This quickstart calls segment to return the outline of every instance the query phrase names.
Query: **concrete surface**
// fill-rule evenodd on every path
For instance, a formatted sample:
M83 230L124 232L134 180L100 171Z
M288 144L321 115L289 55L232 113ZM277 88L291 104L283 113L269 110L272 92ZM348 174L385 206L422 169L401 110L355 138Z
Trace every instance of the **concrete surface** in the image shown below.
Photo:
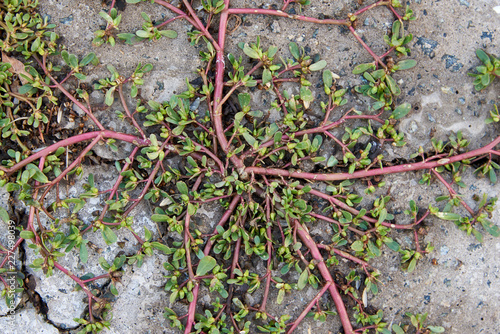
M500 14L492 9L500 4L500 0L417 0L408 2L418 18L410 24L409 31L413 36L411 58L417 60L417 67L394 75L403 92L399 100L410 102L414 107L410 115L400 122L399 129L405 133L408 144L405 148L387 152L393 158L406 158L421 145L429 149L431 134L443 140L453 131L462 130L474 149L490 141L499 131L499 125L483 125L493 104L498 102L500 85L498 81L483 92L475 92L470 78L466 74L479 64L474 52L478 47L499 55ZM500 334L500 240L485 236L483 245L460 231L451 223L429 219L425 225L427 232L424 242L431 242L435 247L434 252L420 262L411 275L400 270L398 254L388 251L371 263L382 272L379 295L369 297L369 304L384 310L385 320L393 323L408 322L404 312L429 313L428 324L444 326L447 333L471 333ZM185 33L191 28L179 19L170 26L179 33L179 38L130 46L119 44L112 49L108 44L95 49L91 45L94 31L105 23L98 14L104 7L100 1L43 0L41 4L41 12L50 17L69 52L82 56L91 51L95 52L103 64L88 74L90 82L106 75L105 65L112 64L125 75L130 73L138 62L154 64L154 71L147 76L141 95L144 99L166 100L172 94L183 90L186 77L192 80L197 67L201 65L198 56L199 47L190 46ZM311 56L318 54L328 62L328 68L341 76L340 85L351 88L360 83L360 77L350 74L355 65L369 61L369 56L348 32L338 27L321 26L283 19L247 15L239 28L229 36L227 50L237 53L237 42L254 42L257 36L262 36L262 45L277 45L280 52L288 55L288 42L293 41L304 47ZM174 333L162 317L163 307L168 306L168 296L162 289L164 271L161 258L147 259L141 269L126 268L124 277L118 287L120 294L113 306L114 316L109 333ZM65 332L76 326L72 318L83 316L85 305L81 292L72 291L72 283L61 274L47 279L41 272L29 272L37 278L37 291L48 306L46 318L35 313L29 303L17 309L14 323L0 316L0 327L7 328L7 333L50 333ZM420 173L386 177L394 198L389 207L394 212L403 212L410 198L416 199L420 207L425 207L446 190L435 183L426 188L417 184ZM369 45L378 55L386 49L382 38L394 18L383 8L362 15L358 32L367 39ZM142 25L141 10L157 19L173 17L167 10L160 10L147 1L136 5L125 5L120 32L131 32ZM357 6L357 1L312 1L312 5L305 9L304 14L316 17L323 14L335 18L343 18ZM286 311L295 314L317 293L310 288L287 296L283 305L270 304L269 312L279 315ZM500 196L500 188L483 179L476 179L470 171L463 180L469 187L463 191L464 198L473 207L472 195L486 193L492 196ZM340 325L336 317L330 316L325 324L306 319L296 333L338 333ZM78 273L96 269L97 263L82 264L70 254L64 259ZM372 101L349 93L347 106L366 110ZM200 216L201 224L212 222L214 213L207 207ZM144 208L145 217L141 218L137 228L144 226L157 233ZM395 232L393 237L402 244L411 245L409 234ZM261 6L269 3L239 0L233 6ZM100 175L100 180L113 179L115 170L112 166ZM500 212L497 208L491 220L500 225ZM112 258L119 250L104 249L107 257ZM266 100L265 92L253 100ZM406 221L403 214L396 214L396 218ZM310 118L321 116L313 110ZM252 297L258 300L259 291ZM207 302L208 295L201 300Z

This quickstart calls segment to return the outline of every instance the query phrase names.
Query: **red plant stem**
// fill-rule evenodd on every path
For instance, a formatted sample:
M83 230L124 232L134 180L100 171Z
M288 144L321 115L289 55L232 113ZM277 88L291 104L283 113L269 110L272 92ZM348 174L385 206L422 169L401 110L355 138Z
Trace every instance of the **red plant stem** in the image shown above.
M230 274L230 279L234 279L235 274L234 271L236 268L238 264L240 250L241 248L241 243L242 237L239 237L237 240L236 244L234 249L232 262Z
M194 286L192 290L193 300L189 305L188 312L188 316L186 325L184 333L187 334L191 333L191 329L194 322L195 315L196 311L196 307L198 300L199 287L199 283L196 279L194 282Z
M37 212L34 206L31 206L27 225L27 230L31 231L33 232L35 237L35 241L37 244L41 244L41 241L39 236L33 224L35 213ZM39 162L39 164L38 168L43 171L43 167L45 162L45 157L42 157ZM38 195L38 188L36 188L33 195L33 199L36 199ZM35 187L36 187L40 184L37 180L35 183Z
M84 280L81 281L84 283L88 283L96 280L105 278L109 278L109 273L105 273L107 274L104 274L91 278Z
M107 201L111 200L116 193L121 182L124 176L121 174L126 171L133 162L136 154L139 149L138 147L135 147L131 154L129 156L129 160L125 164L120 172L120 174L113 187L110 192L110 194ZM109 203L106 203L98 219L101 222L109 207Z
M447 181L433 168L434 169L431 169L432 172L436 177L447 189L452 198L453 198L457 197L457 193L455 191ZM468 206L462 198L458 197L460 201L460 202L467 211L473 216L475 212Z
M160 24L154 27L158 28L162 27L170 23L175 20L180 19L185 17L185 15L181 15L171 18Z
M73 145L80 142L96 138L101 135L102 139L110 138L131 143L137 146L145 146L150 144L150 140L144 140L132 135L106 130L80 134L60 141L34 154L20 162L9 168L6 168L0 165L0 169L9 175L30 163L54 152L59 148Z
M295 220L295 226L298 234L300 238L304 244L310 251L311 255L317 263L317 267L319 270L323 278L329 286L328 289L331 295L335 305L341 321L345 334L354 334L353 328L350 322L349 318L344 302L343 302L340 294L335 285L332 277L316 244L311 237L304 226L301 225L298 220Z
M190 245L189 232L190 218L191 216L188 212L185 217L184 230L184 245L186 253L187 269L188 269L189 277L190 280L193 280L195 277L193 270L190 253Z
M403 26L402 18L404 18L398 13L397 12L391 4L389 4L388 7L393 13L401 23L401 26Z
M301 313L297 319L293 322L293 324L287 332L287 334L289 334L293 332L293 331L307 315L308 313L312 308L319 300L325 292L329 289L332 284L332 282L327 282L323 287L310 302Z
M200 151L206 154L210 157L218 164L221 174L224 174L224 165L220 159L213 153L204 146L200 144L193 140L191 140L191 141L194 145L200 149ZM183 136L176 136L181 139L185 139L185 137Z
M364 267L373 267L367 263L367 262L360 259L345 252L330 246L322 244L317 244L317 247L331 252L332 251L336 254L361 265Z
M33 56L36 60L42 67L45 73L59 90L65 95L75 104L83 110L87 115L96 125L100 130L105 130L104 126L102 125L92 113L60 84L56 79L54 79L44 64L45 64L46 55L43 56L43 63L41 62L37 56L38 55L33 55Z
M193 19L195 18L190 18L186 13L166 1L160 0L154 0L154 2L158 4L167 8L173 12L179 15L183 18L185 19L191 24L198 30L202 32L206 38L208 38L216 49L218 49L218 45L217 44L211 35L201 23L198 18L198 22ZM197 18L196 14L195 17ZM197 23L199 22L200 24Z
M310 191L311 194L327 200L331 202L333 206L337 206L355 215L359 214L359 211L351 207L339 200L333 196L330 196L316 190L312 189ZM415 223L402 225L403 224L394 224L386 222L379 223L383 226L395 229L411 229L415 226L422 222L430 213L428 210L421 219ZM374 224L378 222L376 219L368 217L366 215L360 218L366 221ZM302 189L303 187L302 185L298 185L297 188ZM369 232L369 230L365 232Z
M337 127L341 125L350 119L372 119L384 125L384 121L383 121L377 117L381 114L375 115L347 115L354 109L350 109L344 116L338 120L315 128L304 130L299 131L294 133L296 139L297 138L306 134L324 133L328 130ZM243 157L253 153L267 147L274 146L274 140L269 140L269 141L262 143L257 150L251 150L242 154ZM290 139L288 135L282 135L282 142L286 141Z
M259 308L259 312L265 312L267 302L269 293L271 280L271 271L270 269L272 257L272 239L271 228L269 225L266 229L266 234L268 239L267 242L267 250L269 257L267 263L267 269L265 277L266 277L266 283L263 296L261 305ZM271 203L270 198L267 194L266 199L266 218L269 223L271 220L270 215L271 207ZM267 180L265 180L267 185Z
M229 144L225 135L222 122L222 98L224 83L225 64L224 55L224 49L228 15L229 0L224 0L225 6L224 10L221 12L218 39L219 47L216 51L216 69L215 84L213 98L213 108L212 119L217 139L222 149L227 154L229 150ZM243 175L245 166L242 160L235 155L231 155L230 159L242 175Z
M387 67L383 62L371 49L360 37L352 26L349 26L349 29L353 35L357 40L373 58L378 63L385 69L387 69Z
M147 138L144 132L135 119L131 113L126 103L126 101L123 92L123 86L119 84L118 88L118 92L120 97L121 102L128 117L131 121L133 125L141 135L143 139Z
M368 10L375 8L375 7L384 5L386 6L390 5L390 1L385 0L381 0L377 2L363 8L355 12L353 15L357 16Z
M396 49L396 47L392 47L382 55L379 57L382 59L384 58L389 54Z
M287 7L290 3L291 2L295 0L285 0L283 6L281 10L284 11L285 11Z
M245 168L246 172L264 175L269 175L285 177L289 177L312 180L319 181L341 181L349 179L356 179L381 175L400 173L425 169L430 169L460 161L469 159L483 154L492 153L494 147L500 143L500 136L489 144L481 148L458 155L447 158L440 159L436 161L426 161L399 165L377 169L356 171L352 174L346 173L320 174L289 171L276 168L250 167Z
M98 300L97 299L97 297L95 297L85 284L80 278L73 274L68 270L58 263L59 262L54 261L54 267L55 267L64 273L76 282L82 289L87 295L90 299ZM89 310L90 312L91 314L91 310Z
M187 0L183 0L184 5L185 5L194 21L196 22L196 26L210 41L213 45L216 50L221 52L224 48L216 42L196 14L196 13L189 2Z
M11 249L7 251L7 254L13 253L19 246L24 240L23 238L20 238L14 245ZM2 261L0 264L0 268L4 268L2 267L8 262L9 258L7 255Z
M196 309L196 305L198 301L199 285L198 280L194 280L194 287L192 291L193 299L189 305L188 312L188 317L184 334L190 334L191 330L194 320ZM241 195L236 195L230 203L229 207L221 218L217 226L223 226L227 221L230 217L232 213L235 209L241 198ZM213 244L212 240L209 239L205 245L204 252L205 256L209 254L210 251ZM214 234L216 234L218 230L214 229ZM187 231L184 231L186 236ZM188 256L188 254L185 255Z
M88 145L82 151L76 159L59 175L53 180L50 182L42 186L45 187L46 185L46 188L41 197L42 202L46 195L54 185L59 183L69 172L79 164L81 163L81 161L86 155L102 138L98 136ZM44 156L41 160L45 158Z
M223 226L227 221L230 217L232 213L235 209L241 198L241 196L240 195L236 195L231 202L228 208L222 217L216 227L219 226ZM208 255L210 251L213 244L212 240L209 239L206 244L204 250L204 255ZM217 230L215 227L213 234L217 234Z
M159 160L156 164L153 170L149 176L147 180L147 182L136 201L123 213L123 217L126 217L142 200L146 194L150 186L153 182L156 175L159 169L163 162ZM166 145L164 144L163 144L161 149L163 149L163 145Z
M336 224L339 228L339 229L344 225L339 222L329 217L311 212L309 215L315 218L326 221L330 223ZM349 225L348 228L351 231L359 235L363 235L366 233L364 232L359 230Z
M322 24L341 25L350 26L351 24L350 20L320 19L299 15L293 14L289 14L281 10L266 9L256 8L230 8L228 11L229 14L256 14L274 16L282 17L318 24Z

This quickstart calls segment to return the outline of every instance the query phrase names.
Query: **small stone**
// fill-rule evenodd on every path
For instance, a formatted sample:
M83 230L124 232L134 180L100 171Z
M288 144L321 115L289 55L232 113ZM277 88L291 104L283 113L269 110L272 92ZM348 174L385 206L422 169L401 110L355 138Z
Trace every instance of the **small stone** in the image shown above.
M455 56L446 54L440 59L445 61L445 65L446 69L448 69L452 72L457 72L464 66L463 64L458 62L458 58Z
M270 26L270 28L273 33L277 33L277 34L281 33L281 29L279 23L276 21L274 21Z
M429 56L431 59L435 57L434 50L438 44L438 42L428 38L422 37L417 39L417 43L416 41L415 45L420 46L425 55Z
M457 108L456 107L455 111L457 114L462 115L462 113L461 109Z
M75 111L78 115L78 116L82 117L85 116L85 111L77 105L75 104L74 103L72 108L74 112Z
M461 6L462 5L468 7L470 6L470 3L466 0L458 0Z
M459 103L463 105L465 105L465 101L466 103L465 98L461 97L460 99L459 97Z
M436 122L435 118L429 113L428 114L428 120L431 122Z
M196 98L194 102L190 105L190 110L193 111L197 110L199 106L201 101L200 98Z
M416 122L413 119L410 123L408 131L410 132L408 133L414 133L418 130L418 126Z
M73 21L73 14L69 15L68 17L62 18L58 21L60 21L60 23L64 24L68 24Z
M441 255L445 255L449 252L449 248L446 246L442 246L440 249L440 251Z
M90 95L90 100L91 100L93 104L100 104L104 102L105 96L102 92L98 90L94 90Z

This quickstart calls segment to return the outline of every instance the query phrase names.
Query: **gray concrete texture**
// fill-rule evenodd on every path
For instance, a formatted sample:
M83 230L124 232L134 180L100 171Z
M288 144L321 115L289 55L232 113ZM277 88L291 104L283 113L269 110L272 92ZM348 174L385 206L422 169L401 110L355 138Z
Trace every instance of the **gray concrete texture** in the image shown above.
M472 150L487 143L499 133L499 126L484 124L494 103L499 101L500 82L480 92L474 91L471 78L466 75L480 64L475 55L477 47L500 55L500 0L415 0L407 2L416 14L417 20L410 23L408 32L413 34L410 58L417 60L417 67L394 75L403 92L397 102L410 102L414 108L411 113L399 123L399 130L403 131L408 145L401 149L386 149L388 159L407 158L421 146L429 148L432 135L443 140L453 131L461 130L470 141ZM459 230L450 222L427 219L424 243L431 242L435 247L435 251L420 261L415 271L410 274L400 270L400 255L387 251L370 263L382 273L379 295L368 295L369 304L384 311L385 321L396 324L408 322L404 312L429 313L428 324L444 326L446 333L500 334L500 240L486 235L482 244ZM105 24L98 13L107 8L101 1L42 0L40 6L41 12L58 25L56 29L69 52L81 56L94 51L102 64L89 72L89 82L106 76L105 65L112 64L123 75L131 74L137 63L151 63L155 68L146 78L140 95L145 99L163 101L185 89L185 78L194 79L196 69L202 64L198 56L200 48L189 44L186 34L191 28L186 22L177 19L169 27L179 33L176 39L130 45L92 47L93 32ZM327 61L329 70L340 75L339 85L351 88L361 82L360 76L350 74L355 65L370 61L370 57L346 30L335 26L331 27L272 17L246 15L242 17L242 25L228 36L226 50L238 54L237 42L254 42L259 35L264 46L276 45L281 53L288 56L288 43L292 41L304 47L311 56L318 54ZM162 257L147 258L141 268L125 266L123 278L117 286L120 295L113 300L111 327L106 333L173 333L162 316L163 308L169 305L168 296L163 290L165 272ZM50 278L26 268L36 281L36 290L49 309L46 316L37 314L29 302L20 303L13 320L0 316L0 326L6 334L76 332L77 325L72 318L82 317L86 306L84 293L73 290L74 284L60 272ZM422 172L385 177L394 199L388 206L400 223L409 221L402 212L407 208L408 199L414 199L420 207L425 207L446 190L435 182L427 187L417 184ZM378 55L386 49L382 37L390 28L394 16L381 7L360 16L358 32ZM133 5L118 0L122 21L119 32L134 32L142 23L140 12L147 12L155 21L170 18L172 14L146 1ZM85 265L81 264L76 253L68 254L61 262L78 275L91 271L99 272L97 258L104 255L110 261L121 251L133 251L136 244L129 242L126 250L106 246L100 237L91 241L104 251ZM358 6L358 1L313 1L303 12L309 16L327 15L333 18L342 18ZM485 179L478 179L469 170L464 177L467 188L462 191L465 200L473 208L478 204L471 199L473 195L487 193L490 197L500 196L500 188ZM311 287L287 296L283 305L270 304L269 312L277 315L287 312L296 316L316 293ZM295 332L300 333L339 333L340 325L336 317L329 316L325 324L306 319ZM136 216L137 231L146 226L157 236L158 230L149 218L151 208L143 206ZM199 211L197 223L201 226L213 224L221 209L208 206ZM99 182L111 184L117 176L114 167L104 167L92 171ZM347 106L367 111L372 101L350 93ZM252 102L263 110L272 97L269 93L258 91ZM248 7L270 6L275 2L243 1L233 1L233 6ZM402 245L412 246L411 235L395 231L392 236ZM95 153L102 157L111 160L124 158L108 152ZM112 109L98 116L114 123ZM310 227L312 235L324 233L323 226ZM497 207L493 214L493 222L500 225L500 211ZM201 304L210 303L210 294L202 294ZM94 103L102 103L103 96L97 93L93 95ZM314 108L309 117L319 119L321 113ZM258 292L246 302L257 301L262 292ZM34 255L26 248L25 262ZM339 270L347 274L347 264L342 263ZM100 204L96 203L88 213L99 208ZM126 239L126 235L119 235L120 241Z

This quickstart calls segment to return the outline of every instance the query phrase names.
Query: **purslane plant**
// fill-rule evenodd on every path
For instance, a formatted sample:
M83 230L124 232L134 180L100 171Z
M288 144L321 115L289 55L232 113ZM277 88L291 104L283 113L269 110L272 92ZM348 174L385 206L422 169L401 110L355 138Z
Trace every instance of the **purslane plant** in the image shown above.
M377 1L339 20L314 18L286 12L295 3L305 10L310 1L285 1L280 10L255 8L233 8L229 1L203 1L198 11L186 0L181 8L161 0L150 1L171 11L176 16L155 26L145 13L143 28L134 34L122 33L116 36L129 44L176 34L162 28L178 18L192 23L191 42L207 46L201 54L206 66L199 69L200 85L187 82L187 90L165 102L138 103L133 111L126 103L126 94L135 97L151 65L140 65L126 78L109 65L110 77L99 80L94 89L106 90L105 103L111 105L117 96L124 110L118 116L136 129L134 134L119 133L103 125L92 111L88 90L78 87L72 93L61 84L73 77L84 81L84 68L97 61L93 53L80 60L65 50L56 49L56 35L45 30L51 28L35 14L27 15L37 2L10 0L1 8L7 36L2 51L32 59L34 65L13 72L23 83L18 94L9 90L13 75L7 69L15 63L1 65L2 130L10 140L0 171L2 184L29 208L28 221L12 249L2 248L2 255L11 253L25 241L39 256L29 265L49 275L56 270L64 272L88 297L88 317L76 320L82 325L81 332L97 332L110 325L108 309L112 308L103 291L90 290L89 283L99 280L111 280L110 293L118 293L114 284L124 265L141 265L144 258L159 250L169 256L165 289L174 308L166 308L165 316L173 326L186 333L280 333L292 333L307 315L322 320L337 312L346 334L375 332L391 333L380 312L367 312L367 292L377 293L378 272L367 261L381 255L382 246L400 253L404 269L413 271L419 259L433 248L421 245L417 227L431 216L454 222L459 228L481 240L481 228L497 237L500 229L489 220L496 198L480 197L477 211L469 207L457 192L463 171L470 166L496 182L500 137L480 149L466 151L468 143L459 132L446 143L434 140L430 153L421 148L406 164L388 166L379 148L385 145L404 146L404 135L396 130L397 120L411 112L409 103L394 104L401 91L392 75L417 65L411 58L392 62L391 52L406 56L412 36L402 28L413 18L410 8L399 14L400 1ZM242 57L227 53L225 43L229 15L263 14L314 23L345 26L374 60L353 69L367 81L355 90L376 100L370 111L344 110L346 90L336 84L338 76L328 69L325 60L313 61L295 42L289 45L290 56L279 63L276 46L263 47L259 41L240 45L242 53L253 62L249 69ZM363 196L352 191L354 180L368 180L367 194L384 185L375 177L418 170L426 171L420 183L440 182L448 194L436 200L448 202L444 206L419 209L413 200L409 202L410 224L399 224L386 208L391 196L379 196L370 207L359 208ZM58 190L65 182L80 175L94 147L103 142L113 149L118 141L134 146L127 159L115 162L120 175L110 189L99 189L91 173L78 197L64 197ZM117 230L127 230L138 244L136 253L117 256L111 264L102 259L98 260L104 272L78 277L58 262L68 252L78 252L82 264L89 260L88 233L100 233L107 244L117 243ZM95 132L88 127L61 140L53 139L38 151L27 147L20 135L44 138L50 130L48 120L59 98L77 105L94 124ZM376 55L356 32L356 21L369 10L383 5L396 16L390 35L384 38L389 48L382 56ZM267 307L272 289L276 289L279 305L291 291L304 289L308 284L319 291L294 320L287 314L271 314ZM140 202L148 200L157 206L150 219L183 237L174 241L154 240L151 230L137 228L131 213ZM202 234L191 222L204 203L218 203L224 212L209 235ZM257 86L276 95L271 107L281 114L281 121L266 123L268 113L252 109L250 88ZM94 44L115 43L115 33L122 17L112 8L101 16L108 22L105 30L97 32ZM105 204L97 217L89 222L78 214L91 198L102 198ZM315 241L308 228L318 220L331 224L333 234L323 243ZM392 229L410 230L415 239L414 249L404 249L389 235ZM332 275L332 270L342 257L360 266L340 280ZM308 75L321 69L325 99L318 104ZM204 310L198 303L202 285L218 298ZM254 258L266 264L264 273L242 267L242 262ZM253 293L261 288L263 299L253 306L245 302L242 293ZM319 107L325 115L317 125L308 121L307 110ZM176 170L166 162L171 155L183 156L186 166ZM39 20L35 30L27 32L17 17ZM32 118L32 111L41 122L15 127L21 117ZM7 260L5 256L0 264L0 278L6 290ZM336 310L325 309L319 300L329 293ZM36 108L13 111L15 98ZM179 315L175 310L178 300L188 304L188 313ZM296 96L279 86L285 83L298 86ZM74 146L73 159L64 164L61 156ZM339 149L334 153L319 154L325 143ZM298 281L288 281L283 278L290 271L297 272ZM209 32L219 16L217 37ZM59 56L70 69L54 65ZM498 111L492 113L491 123L498 121ZM348 299L354 302L352 310L345 307ZM8 213L1 211L3 220L8 220ZM420 330L425 319L416 320ZM360 284L360 273L367 278ZM332 129L343 130L337 136Z

